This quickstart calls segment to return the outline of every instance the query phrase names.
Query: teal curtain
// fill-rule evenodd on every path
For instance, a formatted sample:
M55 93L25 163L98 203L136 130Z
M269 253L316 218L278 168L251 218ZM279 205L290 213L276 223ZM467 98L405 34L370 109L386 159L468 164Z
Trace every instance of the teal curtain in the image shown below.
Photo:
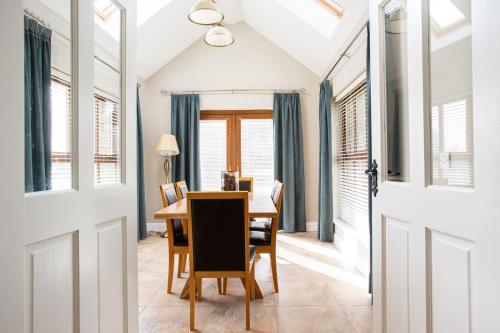
M52 189L51 180L51 78L51 31L28 17L24 17L24 49L25 53L24 62L25 104L25 192L45 191Z
M319 124L320 135L319 186L319 214L318 237L321 241L333 242L333 186L332 179L333 175L332 160L332 137L331 114L331 103L332 93L330 83L327 79L321 83L320 88Z
M200 163L199 140L200 106L199 95L195 94L188 94L186 95L171 95L171 130L177 141L180 153L179 155L173 157L172 170L172 178L174 182L178 181L185 180L189 188L194 191L201 190L201 176Z
M285 185L285 190L282 207L282 215L280 219L279 228L287 232L301 232L306 231L305 204L305 191L304 168L302 127L301 116L300 95L297 93L275 93L273 107L274 147L274 173L276 179L282 181Z
M138 239L142 240L147 238L147 226L145 204L144 176L143 140L142 123L139 89L139 84L137 87L137 106L136 110L137 114L137 212L138 234Z

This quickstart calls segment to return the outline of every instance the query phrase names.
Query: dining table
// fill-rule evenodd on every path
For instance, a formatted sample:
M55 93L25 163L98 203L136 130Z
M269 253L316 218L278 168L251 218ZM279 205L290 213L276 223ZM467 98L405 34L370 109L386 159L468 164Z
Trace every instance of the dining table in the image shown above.
M248 201L249 212L248 213L249 219L262 218L278 218L278 213L271 197L267 194L260 194L249 192ZM183 221L183 223L188 220L187 203L187 199L182 199L158 211L154 214L154 218L158 220L167 220L179 219ZM181 293L180 298L185 299L189 299L189 280L187 280ZM255 290L255 299L263 299L263 294L256 280L254 280Z

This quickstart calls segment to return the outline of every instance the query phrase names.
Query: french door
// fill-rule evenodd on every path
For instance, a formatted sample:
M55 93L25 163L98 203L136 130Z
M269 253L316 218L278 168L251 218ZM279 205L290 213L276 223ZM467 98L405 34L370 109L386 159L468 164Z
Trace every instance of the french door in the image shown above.
M0 116L0 203L2 214L0 221L0 331L15 333L70 333L112 333L137 332L137 292L136 125L136 68L135 64L136 0L122 0L106 2L106 8L114 15L118 34L110 38L105 28L96 27L95 15L100 2L78 0L50 2L31 1L2 1L0 8L0 41L7 47L0 55L0 94L2 101ZM61 47L52 47L52 67L59 58L55 56L65 45L70 45L68 63L56 64L60 70L71 64L72 102L74 119L72 125L71 175L66 182L55 182L51 191L25 193L25 101L24 76L25 42L23 10L27 7L50 23L52 42L62 41ZM112 184L103 184L96 176L94 102L95 89L104 86L96 80L103 77L102 71L109 71L110 65L114 68L107 90L115 88L120 101L120 129L119 159L120 169ZM111 48L106 59L111 65L96 64L104 58L97 57L98 47L95 36L107 37L105 45ZM57 10L51 10L46 6L54 6ZM116 59L111 51L118 51Z
M272 111L267 110L208 111L204 109L201 113L200 130L200 147L202 179L202 189L220 189L220 172L224 170L239 171L240 176L247 176L254 177L254 192L270 193L274 178L273 151L273 134Z
M432 332L436 333L495 332L499 330L500 318L494 309L500 309L500 264L500 207L498 201L500 150L496 148L500 139L500 22L498 18L500 2L491 0L370 0L372 92L372 121L373 157L378 165L378 193L373 201L374 333Z

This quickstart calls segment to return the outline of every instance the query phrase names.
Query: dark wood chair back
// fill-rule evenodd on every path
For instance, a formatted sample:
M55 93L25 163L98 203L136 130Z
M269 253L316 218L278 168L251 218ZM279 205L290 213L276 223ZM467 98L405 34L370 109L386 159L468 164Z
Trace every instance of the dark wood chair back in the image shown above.
M164 208L169 206L179 201L178 200L176 190L174 184L170 183L171 184L166 184L160 185L160 189L163 206ZM172 233L174 244L186 243L184 238L183 235L182 221L178 219L172 221L171 219Z
M249 237L248 214L248 192L189 192L187 196L188 214L189 218L188 229L191 258L194 271L213 272L243 272L248 270L249 260Z

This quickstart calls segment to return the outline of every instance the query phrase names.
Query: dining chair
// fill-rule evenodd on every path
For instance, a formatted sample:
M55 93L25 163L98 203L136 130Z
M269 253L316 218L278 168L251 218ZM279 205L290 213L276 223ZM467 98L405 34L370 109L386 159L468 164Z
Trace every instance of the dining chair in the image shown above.
M251 220L250 223L250 230L256 231L271 232L272 219L268 218L256 218L258 219ZM274 198L275 194L278 189L278 188L281 183L277 180L275 180L272 187L271 196L270 196L276 206L276 202L274 202Z
M252 177L240 177L239 180L239 190L242 191L253 192L253 186L254 178Z
M278 293L279 291L277 273L276 248L277 232L280 216L283 197L285 188L284 184L278 181L275 181L275 186L273 186L273 192L272 199L277 211L277 217L271 219L271 221L265 226L265 230L250 230L250 244L256 246L257 250L257 254L267 253L270 257L271 267L275 292ZM223 292L224 294L227 282L223 280Z
M188 239L184 232L181 220L176 219L174 220L166 220L168 244L169 258L168 280L167 287L167 292L172 294L172 288L174 264L174 259L176 253L178 256L178 262L177 277L181 277L183 263L189 252L188 243ZM160 190L164 209L165 208L177 202L178 200L174 184L173 183L160 185Z
M177 197L179 200L184 199L187 197L187 193L189 190L187 185L185 181L183 180L175 183ZM185 274L186 270L187 255L183 255L182 259L181 269L180 272ZM187 226L187 220L182 220L184 226Z
M236 192L188 192L187 198L189 247L190 261L189 291L190 297L190 329L195 330L195 289L200 296L202 289L201 283L196 283L204 278L239 278L244 281L246 292L246 329L250 330L250 301L252 290L255 290L254 279L256 256L256 247L249 245L248 206L248 193L241 191ZM216 223L218 228L213 228Z
M177 197L180 199L184 199L187 197L188 187L185 181L183 180L184 181L179 181L175 183L176 187Z

